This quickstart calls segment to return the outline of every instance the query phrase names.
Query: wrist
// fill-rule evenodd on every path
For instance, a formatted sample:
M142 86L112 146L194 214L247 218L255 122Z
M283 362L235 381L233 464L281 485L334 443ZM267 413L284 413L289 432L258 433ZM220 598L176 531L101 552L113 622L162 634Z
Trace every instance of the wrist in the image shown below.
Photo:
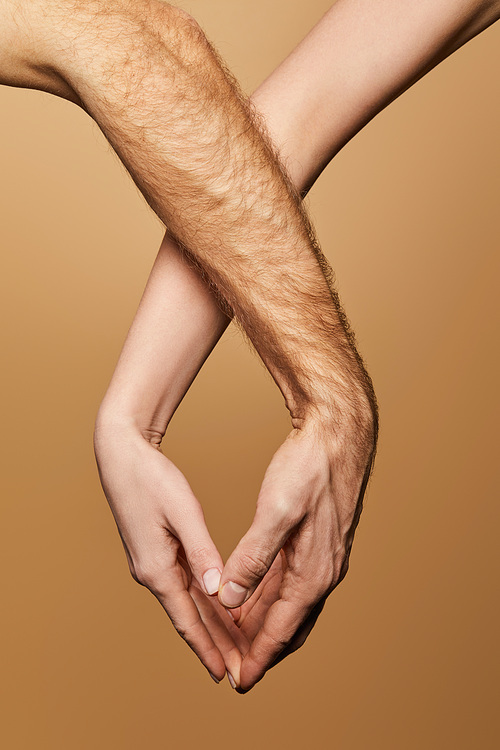
M295 412L291 412L292 424L295 429L317 436L323 442L346 443L358 446L359 455L367 458L375 453L378 434L378 409L376 399L368 376L368 383L358 384L357 388L352 388L349 393L334 391L329 399L318 400L310 403Z
M147 442L159 449L166 430L168 422L160 421L153 415L150 419L146 419L144 415L119 403L105 397L99 408L94 427L94 443L97 454L100 445L107 445L111 442L116 443L117 439L129 442L138 438Z

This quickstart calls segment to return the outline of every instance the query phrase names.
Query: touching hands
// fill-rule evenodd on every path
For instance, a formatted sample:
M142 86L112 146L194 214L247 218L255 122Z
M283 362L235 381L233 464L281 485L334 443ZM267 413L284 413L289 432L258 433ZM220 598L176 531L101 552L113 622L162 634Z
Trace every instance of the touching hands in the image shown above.
M293 188L304 193L336 151L370 118L420 75L499 16L498 3L463 0L464 12L457 15L454 2L408 4L407 13L392 14L392 0L378 3L388 14L359 14L358 3L338 2L253 98L267 125L268 133L288 170L289 183L245 101L192 18L167 3L73 2L74 14L64 0L31 4L28 34L10 0L0 5L9 33L0 44L0 82L43 89L77 102L94 116L148 200L170 229L108 393L106 416L97 423L95 446L102 482L122 538L133 577L153 591L177 629L217 680L228 670L235 685L246 691L260 679L268 668L303 644L329 594L344 576L375 449L376 412L368 376L364 372L309 225ZM303 420L275 453L264 479L253 524L224 566L206 527L201 508L182 473L157 449L173 412L227 324L215 298L170 239L175 236L227 302L279 386L290 410L355 397L334 421ZM141 427L156 416L162 428L147 434Z
M163 435L150 432L144 435L133 426L114 427L110 421L102 420L95 433L95 447L101 480L121 536L132 576L156 596L177 630L217 681L228 671L232 684L242 691L250 690L268 669L303 645L324 605L325 600L347 573L349 555L373 458L374 444L374 424L366 414L362 430L360 423L333 427L311 422L290 433L269 464L259 495L253 523L224 566L205 524L203 512L185 477L158 449Z
M364 450L354 457L348 440L315 425L292 431L274 456L264 478L253 523L224 566L206 526L201 507L182 473L158 449L159 440L147 440L132 428L116 430L104 427L96 429L95 446L102 484L120 532L132 576L156 596L179 633L218 681L228 672L234 685L243 691L251 689L267 670L303 645L329 595L346 574L350 549L361 510L362 499L372 460L373 443L368 440Z

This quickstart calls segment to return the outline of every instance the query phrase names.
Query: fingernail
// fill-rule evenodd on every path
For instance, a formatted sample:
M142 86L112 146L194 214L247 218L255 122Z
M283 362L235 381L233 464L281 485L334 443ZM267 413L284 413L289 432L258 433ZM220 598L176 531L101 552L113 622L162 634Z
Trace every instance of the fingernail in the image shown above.
M221 572L218 568L213 568L206 571L203 575L203 581L207 595L213 595L218 592L221 576Z
M235 618L231 610L230 609L226 609L226 611L230 616L232 618L233 622L235 622Z
M209 673L210 676L217 685L218 683L219 685L220 681L215 675L210 672Z
M236 689L237 686L235 681L230 672L227 672L228 678L229 681L232 688L235 689Z
M241 605L245 600L247 593L247 589L244 587L234 582L230 581L223 586L221 594L221 601L223 606L233 608Z

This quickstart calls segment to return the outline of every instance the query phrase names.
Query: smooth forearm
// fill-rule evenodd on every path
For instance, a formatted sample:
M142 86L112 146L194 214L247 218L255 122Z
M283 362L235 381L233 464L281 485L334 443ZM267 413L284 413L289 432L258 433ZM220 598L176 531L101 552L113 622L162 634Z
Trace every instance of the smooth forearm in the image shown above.
M268 127L273 130L274 118L283 120L277 145L288 168L300 173L302 183L307 191L337 152L372 118L429 71L465 43L497 20L500 15L500 1L468 0L338 0L303 40L259 88L254 97L257 108L269 108Z
M200 368L229 323L229 319L223 312L209 286L192 264L188 262L174 241L167 235L163 241L153 267L137 312L127 337L109 387L100 408L96 432L113 435L130 428L158 447L171 418Z

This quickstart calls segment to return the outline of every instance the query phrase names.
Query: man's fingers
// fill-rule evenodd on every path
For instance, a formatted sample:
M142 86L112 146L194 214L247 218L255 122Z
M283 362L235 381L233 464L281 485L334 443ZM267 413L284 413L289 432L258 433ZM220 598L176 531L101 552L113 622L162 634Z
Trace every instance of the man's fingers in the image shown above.
M249 642L251 643L260 629L271 606L279 597L283 573L283 555L279 554L275 559L269 571L250 599L240 610L241 614L237 622L238 626L244 633Z
M224 568L220 584L219 599L222 605L229 608L234 608L240 606L250 597L266 574L289 535L291 530L287 524L262 513L257 512L253 524L231 555Z
M289 646L300 627L305 623L313 609L314 603L308 605L297 598L293 600L279 599L270 607L262 625L255 637L250 650L243 660L240 679L240 686L242 690L247 691L256 684L284 650Z
M298 630L288 645L277 657L271 666L274 667L287 657L302 647L314 627L327 599L325 598L318 603L313 609L309 616Z

